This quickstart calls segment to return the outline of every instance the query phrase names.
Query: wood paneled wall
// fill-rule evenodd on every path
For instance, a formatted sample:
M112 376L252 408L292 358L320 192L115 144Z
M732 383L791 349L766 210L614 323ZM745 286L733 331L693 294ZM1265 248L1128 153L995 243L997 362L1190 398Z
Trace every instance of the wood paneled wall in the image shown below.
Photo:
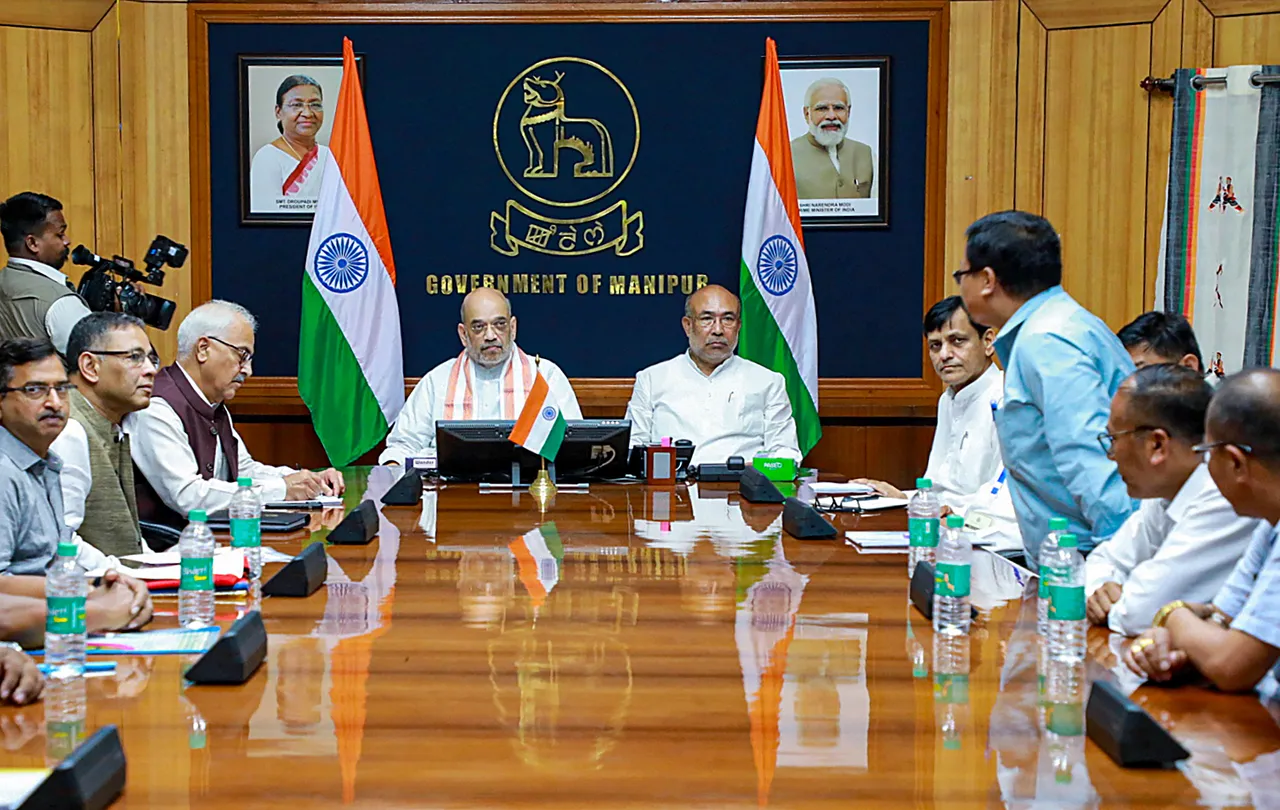
M1067 289L1116 329L1148 307L1153 296L1167 168L1171 99L1142 92L1137 83L1148 74L1167 76L1176 67L1280 62L1280 0L953 0L950 7L946 184L946 270L960 266L966 225L989 211L1016 207L1048 215L1063 236ZM133 0L6 0L0 7L0 195L34 187L63 199L75 241L137 258L157 231L187 243L191 233L187 12L183 3ZM899 416L834 421L810 459L823 466L906 482L924 465L929 442L928 413L915 409ZM304 416L272 417L239 409L247 439L266 461L316 463L319 446ZM180 317L191 305L191 284L183 271L174 271L161 293L180 302ZM173 357L174 332L154 336L165 359Z

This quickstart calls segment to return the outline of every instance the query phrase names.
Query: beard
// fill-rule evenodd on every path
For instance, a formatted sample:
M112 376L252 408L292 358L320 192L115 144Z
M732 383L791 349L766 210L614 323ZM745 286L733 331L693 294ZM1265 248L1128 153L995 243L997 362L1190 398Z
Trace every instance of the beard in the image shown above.
M840 127L836 130L824 130L821 125L828 122L822 122L810 123L809 127L809 131L819 145L826 147L837 146L844 140L847 129L847 123L834 120Z
M64 248L55 260L48 262L49 266L56 270L60 270L65 265L70 253L69 249Z

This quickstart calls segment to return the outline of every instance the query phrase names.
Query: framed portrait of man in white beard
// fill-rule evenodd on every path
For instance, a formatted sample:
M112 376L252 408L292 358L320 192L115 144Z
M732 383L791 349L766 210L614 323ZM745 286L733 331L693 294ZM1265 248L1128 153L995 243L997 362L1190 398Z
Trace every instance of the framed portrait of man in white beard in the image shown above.
M865 226L884 226L888 224L888 99L889 61L887 57L783 57L779 63L802 226L809 228Z

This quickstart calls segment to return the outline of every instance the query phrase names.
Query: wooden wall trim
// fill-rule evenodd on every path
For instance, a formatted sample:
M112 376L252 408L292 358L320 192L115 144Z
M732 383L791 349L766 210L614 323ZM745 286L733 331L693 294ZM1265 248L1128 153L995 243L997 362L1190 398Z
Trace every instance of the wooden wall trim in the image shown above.
M1048 34L1042 23L1024 3L1019 14L1015 166L1015 184L1014 205L1018 209L1037 214L1043 214L1045 122Z
M30 27L74 31L92 31L116 1L113 0L32 0L3 0L0 4L0 26Z
M1153 22L1172 0L1023 0L1048 30L1116 25L1147 23Z
M1205 6L1215 17L1252 15L1259 14L1280 13L1280 0L1202 0Z
M947 71L949 44L949 3L945 0L832 0L788 2L746 0L739 2L712 1L683 4L648 2L585 3L551 2L454 4L445 2L359 3L191 2L188 13L192 239L190 259L191 306L212 299L212 286L208 72L208 27L211 23L392 22L412 23L541 22L683 22L917 20L929 22L929 54L923 285L922 313L945 294L943 261L945 237L945 168L947 125ZM920 341L921 375L915 378L881 379L828 378L820 381L821 415L858 415L873 407L906 408L932 407L943 387L928 363L927 348ZM574 383L584 404L615 404L622 393L615 380L583 380ZM242 401L253 402L257 385L252 381L240 395ZM272 394L262 406L283 407Z

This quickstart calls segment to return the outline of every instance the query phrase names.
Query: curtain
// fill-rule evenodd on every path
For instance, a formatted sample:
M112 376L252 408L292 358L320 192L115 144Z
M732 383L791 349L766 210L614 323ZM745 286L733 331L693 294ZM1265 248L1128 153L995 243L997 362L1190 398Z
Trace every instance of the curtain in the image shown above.
M1254 85L1254 74L1279 74L1280 66L1247 66L1177 71L1168 189L1155 296L1157 309L1182 313L1193 325L1209 370L1218 378L1247 367L1276 365L1276 320L1280 246L1280 84ZM1195 86L1199 80L1226 77L1226 83Z

